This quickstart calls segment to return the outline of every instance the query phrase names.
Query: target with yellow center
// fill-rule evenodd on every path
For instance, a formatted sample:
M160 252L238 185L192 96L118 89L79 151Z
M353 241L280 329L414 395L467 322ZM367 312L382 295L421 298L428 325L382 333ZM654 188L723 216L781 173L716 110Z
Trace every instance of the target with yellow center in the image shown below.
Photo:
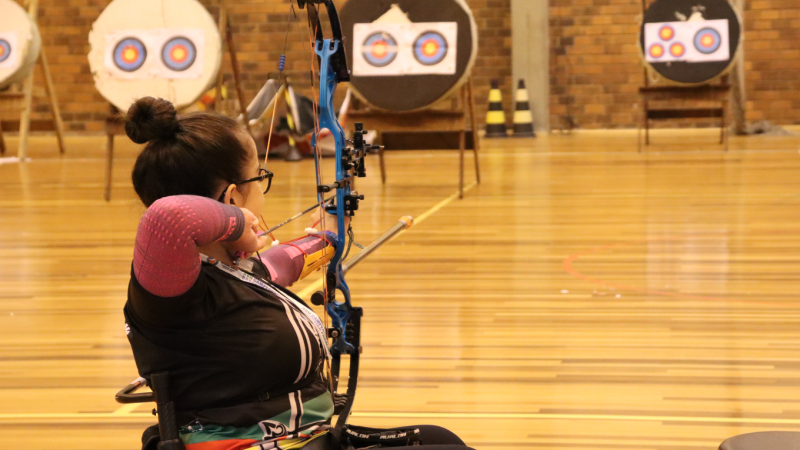
M417 61L424 65L434 65L439 63L446 58L448 50L448 45L446 40L442 34L434 31L428 31L420 35L414 42L414 56Z
M116 67L126 72L133 72L141 68L145 62L147 55L146 47L139 39L132 37L127 37L118 42L114 49L113 56L113 61Z
M0 39L0 63L5 61L10 57L11 53L11 46L9 42L8 41L4 39Z
M377 32L368 36L363 45L363 56L367 63L375 67L385 67L391 64L397 56L398 52L397 41L391 34L384 32Z
M659 58L663 56L664 54L664 47L660 44L654 44L650 47L649 52L650 56L654 58Z
M722 39L720 33L716 30L712 28L703 28L696 33L694 40L694 47L700 52L704 54L712 54L720 48Z
M662 40L667 41L671 40L675 35L675 31L671 26L667 25L664 25L659 31L659 36Z
M184 71L191 67L195 61L197 54L196 48L193 42L188 38L180 36L169 39L163 46L161 54L164 65L171 70L176 71Z
M683 56L686 50L683 44L679 43L675 43L670 46L670 54L674 57L679 57Z

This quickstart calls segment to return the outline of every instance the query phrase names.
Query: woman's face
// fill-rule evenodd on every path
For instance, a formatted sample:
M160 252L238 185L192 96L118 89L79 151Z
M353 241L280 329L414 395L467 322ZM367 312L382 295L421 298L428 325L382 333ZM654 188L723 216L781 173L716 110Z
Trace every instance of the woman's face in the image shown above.
M263 192L266 187L267 179L263 183L257 181L239 185L227 185L224 194L224 203L247 209L257 217L261 216L264 203L264 197ZM259 164L256 145L253 139L248 133L242 131L238 133L241 143L251 156L244 171L241 176L243 180L257 177L259 174Z
M261 182L253 182L239 188L243 189L242 195L244 198L244 204L236 205L247 209L253 213L256 217L261 217L263 206L265 201L263 192L269 180ZM256 145L252 137L247 133L241 131L240 136L243 146L251 153L251 158L248 164L244 179L249 179L259 176L259 160Z

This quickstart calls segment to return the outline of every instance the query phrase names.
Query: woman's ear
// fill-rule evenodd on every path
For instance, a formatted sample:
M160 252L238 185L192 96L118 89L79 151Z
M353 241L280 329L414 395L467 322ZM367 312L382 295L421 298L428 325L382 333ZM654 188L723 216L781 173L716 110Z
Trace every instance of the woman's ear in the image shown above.
M227 205L235 205L234 193L236 189L236 185L234 184L230 184L226 189L223 194L224 198L223 203Z

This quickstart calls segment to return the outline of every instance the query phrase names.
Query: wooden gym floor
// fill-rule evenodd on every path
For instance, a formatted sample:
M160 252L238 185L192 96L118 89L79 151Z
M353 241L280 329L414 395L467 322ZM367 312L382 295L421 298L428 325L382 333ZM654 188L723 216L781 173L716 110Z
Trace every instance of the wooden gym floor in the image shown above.
M482 185L471 186L464 200L455 199L457 152L388 152L388 184L381 186L375 160L358 189L367 197L354 223L357 240L365 244L406 213L418 217L418 224L349 274L355 304L365 307L364 364L353 423L381 426L433 423L451 428L477 449L714 449L724 438L744 432L800 429L800 136L732 138L730 153L721 153L715 130L657 130L647 153L637 155L635 132L577 132L572 135L543 135L535 140L484 141ZM134 197L129 178L136 146L120 143L111 203L102 202L103 163L99 138L70 137L66 157L58 158L52 138L34 138L30 163L0 166L0 449L137 449L141 429L154 422L148 405L133 409L115 404L113 394L136 376L122 317L135 229L143 208ZM271 162L276 179L268 199L268 220L275 223L313 203L313 163ZM282 240L300 232L304 224L277 233ZM295 288L307 295L316 276ZM17 141L8 139L11 154Z

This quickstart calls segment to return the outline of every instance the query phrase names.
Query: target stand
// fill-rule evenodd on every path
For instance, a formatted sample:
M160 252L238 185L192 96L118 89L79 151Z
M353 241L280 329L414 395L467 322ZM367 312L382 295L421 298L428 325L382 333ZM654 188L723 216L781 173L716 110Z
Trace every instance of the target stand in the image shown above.
M461 88L459 93L451 97L451 104L449 109L431 109L413 112L391 112L368 107L351 110L349 115L352 120L363 123L365 128L369 130L380 130L379 133L390 132L398 132L407 133L433 131L440 132L457 132L459 136L459 198L463 198L466 142L466 132L471 130L473 137L473 147L476 181L480 183L479 151L480 145L472 88L472 81L470 77ZM382 183L386 184L386 170L383 145L380 147L379 156Z
M49 67L36 24L38 9L38 0L30 0L25 3L27 11L11 0L0 0L0 9L4 13L0 20L0 77L0 156L6 153L3 129L19 128L18 158L23 162L27 157L29 131L55 131L60 153L64 154L64 127ZM31 121L33 98L48 98L53 119ZM44 88L34 86L35 65L40 65L44 78ZM21 115L19 120L2 120L2 116L12 113Z
M723 145L724 152L728 150L729 122L729 110L731 91L731 87L726 76L723 76L720 84L711 84L699 86L650 86L646 85L638 90L642 101L642 117L639 129L638 151L642 152L642 130L644 130L644 145L650 145L650 122L654 120L693 119L720 119L720 139L719 143ZM655 108L650 106L656 101L683 102L686 106L663 108ZM719 107L696 107L697 102L707 102L720 103Z
M156 47L161 49L160 62L165 70L179 72L191 70L191 66L200 53L191 39L182 36L169 39ZM240 81L240 76L229 16L222 0L219 0L219 19L215 27L226 44L232 67L234 89L237 95L238 103L232 114L242 118L245 128L251 133L249 121L245 120L245 103ZM125 115L115 103L110 101L109 114L105 121L106 144L105 142L106 157L104 199L109 202L111 198L114 150L114 135L125 135ZM144 63L147 47L139 39L128 43L126 39L121 41L114 50L114 58L119 60L117 66L124 70L129 66L132 71L138 70ZM216 112L223 112L222 89L223 70L218 70L210 81L216 91L213 107ZM179 112L191 106L197 95L193 93L182 102L174 102ZM206 91L204 86L198 90L194 87L192 91L202 93Z
M642 107L638 144L638 152L642 151L642 131L644 131L644 145L650 145L650 121L657 120L690 119L720 119L720 143L727 152L729 129L729 108L732 92L727 73L732 66L741 43L742 28L738 13L727 0L705 0L701 6L694 0L656 0L648 5L648 0L642 0L643 19L640 30L639 44L644 64L644 86L639 89ZM670 107L653 107L654 102L669 102ZM651 85L651 78L664 84L659 86Z

